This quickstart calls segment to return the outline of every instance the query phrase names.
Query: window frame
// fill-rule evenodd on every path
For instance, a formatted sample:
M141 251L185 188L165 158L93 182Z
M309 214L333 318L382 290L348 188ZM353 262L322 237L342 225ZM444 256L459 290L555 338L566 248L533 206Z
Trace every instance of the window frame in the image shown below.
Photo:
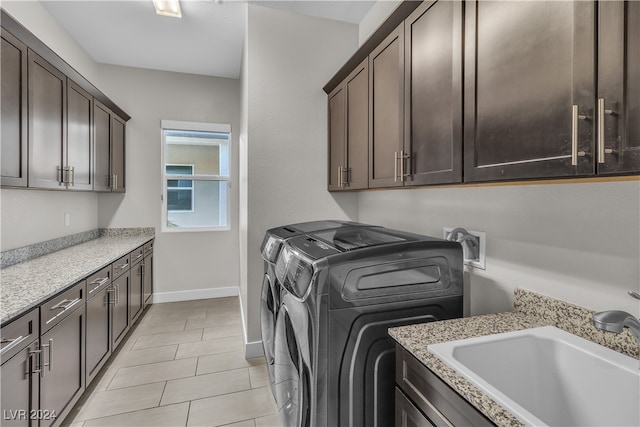
M227 231L231 230L230 217L230 209L231 205L230 200L231 194L229 190L232 186L232 181L231 179L233 154L231 124L223 124L166 120L161 120L160 132L161 134L161 162L160 166L161 170L162 185L161 204L161 232L175 233L176 232L198 232ZM228 175L219 175L197 174L194 167L194 175L170 175L166 174L165 152L167 145L165 135L165 131L190 131L220 133L225 133L229 135L228 142ZM195 181L209 181L226 182L226 190L225 200L226 204L224 211L220 208L220 214L224 214L226 221L226 225L222 226L206 227L168 227L168 212L189 212L187 211L168 211L167 204L168 179L178 179L190 180L193 182L192 189L193 193L192 202L192 208L195 209Z
M175 176L175 181L186 180L191 181L191 187L169 187L167 183L167 188L166 197L167 201L167 213L173 212L177 212L184 213L194 212L195 202L195 194L194 190L193 179L188 179L185 177L190 177L195 175L195 164L177 164L172 163L168 164L165 164L165 176L167 177L165 181L166 183L170 178ZM168 204L168 194L170 190L173 191L185 191L189 190L191 194L191 208L188 210L170 210ZM167 166L190 167L192 172L190 175L184 174L167 174L166 171Z

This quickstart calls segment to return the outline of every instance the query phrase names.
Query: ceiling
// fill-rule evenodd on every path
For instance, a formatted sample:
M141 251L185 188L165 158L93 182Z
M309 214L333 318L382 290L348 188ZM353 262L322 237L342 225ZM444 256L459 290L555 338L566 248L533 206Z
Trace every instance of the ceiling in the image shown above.
M67 30L96 62L118 65L231 78L239 78L245 29L246 0L181 0L182 19L156 15L151 0L116 1L64 1L46 0L41 3L57 21ZM338 20L358 24L376 1L249 1L249 3L319 17Z

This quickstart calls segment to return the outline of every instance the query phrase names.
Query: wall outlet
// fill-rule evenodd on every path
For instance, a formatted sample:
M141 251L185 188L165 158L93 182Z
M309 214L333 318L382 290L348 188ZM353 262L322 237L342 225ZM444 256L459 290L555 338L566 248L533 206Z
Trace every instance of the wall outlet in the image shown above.
M65 226L70 226L70 213L65 213L64 216L64 222Z
M485 257L486 251L485 244L486 246L486 237L485 232L466 229L468 233L478 238L478 247L479 249L478 258L472 258L471 252L469 246L466 242L462 242L463 252L463 261L465 265L484 270L486 269L486 261ZM450 233L455 227L443 227L443 238L447 239Z

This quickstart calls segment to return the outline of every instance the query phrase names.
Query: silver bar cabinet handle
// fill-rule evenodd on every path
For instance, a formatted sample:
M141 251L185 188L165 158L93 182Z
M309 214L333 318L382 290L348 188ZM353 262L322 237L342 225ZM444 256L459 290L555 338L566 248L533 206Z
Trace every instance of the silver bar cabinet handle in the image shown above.
M398 151L394 152L394 182L397 182L398 172Z
M599 98L597 106L598 108L598 136L597 140L598 148L598 163L605 163L605 155L613 153L613 149L605 149L605 115L612 115L615 113L611 110L607 110L605 107L605 98Z
M585 120L588 118L583 115L579 115L578 105L573 105L572 110L572 118L571 141L571 166L577 166L578 162L578 158L586 155L585 151L578 151L578 120Z
M12 339L3 339L2 338L1 343L9 343L9 344L0 350L0 354L4 353L17 346L27 338L29 336L19 336L19 337Z

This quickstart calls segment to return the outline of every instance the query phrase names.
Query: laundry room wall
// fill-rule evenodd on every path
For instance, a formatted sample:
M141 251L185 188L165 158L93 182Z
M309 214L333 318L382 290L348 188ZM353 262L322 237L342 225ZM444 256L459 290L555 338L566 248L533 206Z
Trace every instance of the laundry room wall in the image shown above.
M97 194L81 192L64 192L8 189L4 188L0 191L1 218L2 222L0 250L4 251L52 239L96 229L98 225L97 207L98 199ZM97 65L93 60L78 44L53 18L39 1L10 1L2 0L2 8L90 81L94 82L97 78ZM70 226L65 226L64 217L65 213L70 213Z
M486 271L466 267L466 311L472 315L511 310L514 288L520 287L597 310L619 309L640 315L640 303L627 295L628 290L640 291L640 181L624 182L596 182L545 184L521 184L480 187L440 187L364 192L358 194L360 221L441 237L443 227L461 227L486 232ZM360 44L388 16L391 4L378 0L360 26Z
M246 134L246 169L241 172L241 183L245 184L247 216L240 227L246 230L246 239L242 244L247 266L247 276L242 285L247 295L243 304L249 343L261 340L259 310L263 267L259 248L266 229L279 225L322 218L343 219L357 219L357 196L350 194L333 195L327 192L327 120L326 94L321 89L356 49L358 40L358 26L331 20L311 17L249 4L246 49L242 75L244 91Z
M154 301L202 298L237 294L239 284L238 239L238 138L240 126L240 91L239 80L102 64L99 71L101 84L110 91L119 104L132 118L127 124L126 156L127 166L127 196L120 194L101 194L99 200L99 223L101 227L137 227L143 225L156 227ZM232 155L231 186L229 190L230 220L231 229L227 231L195 232L161 232L161 196L162 191L161 138L161 120L172 120L231 124L232 132L231 151Z

